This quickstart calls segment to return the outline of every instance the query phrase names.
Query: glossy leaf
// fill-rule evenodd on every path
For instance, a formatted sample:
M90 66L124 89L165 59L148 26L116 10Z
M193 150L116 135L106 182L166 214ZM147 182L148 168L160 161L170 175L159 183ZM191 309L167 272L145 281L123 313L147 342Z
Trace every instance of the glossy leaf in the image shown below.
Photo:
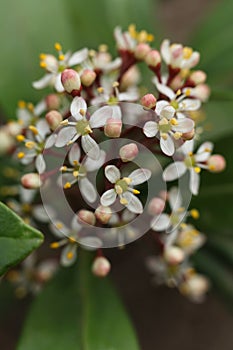
M90 259L92 255L86 252L80 252L78 264L68 269L62 269L51 283L47 286L34 303L26 323L18 349L19 350L48 350L62 350L66 349L75 350L137 350L138 347L132 327L117 295L109 281L105 279L98 279L91 274L90 267Z
M38 231L31 227L27 225L14 213L8 208L4 204L0 203L0 275L4 274L10 267L18 263L22 260L28 255L35 249L39 247L43 241L43 235Z

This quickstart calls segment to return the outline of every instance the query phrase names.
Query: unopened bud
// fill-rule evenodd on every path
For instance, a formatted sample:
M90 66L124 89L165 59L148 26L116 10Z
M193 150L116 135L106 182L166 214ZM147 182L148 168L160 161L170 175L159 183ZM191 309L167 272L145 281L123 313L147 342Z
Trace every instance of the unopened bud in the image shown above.
M139 60L144 60L146 56L151 50L150 46L148 44L144 43L141 43L136 46L134 54L135 54L135 58Z
M15 137L22 132L22 125L20 125L20 123L14 121L10 121L6 126L6 130L9 134L10 135L13 137Z
M156 104L156 100L157 101L154 95L152 94L147 94L145 95L141 98L141 102L142 106L147 108L150 109L154 108Z
M208 160L208 166L210 171L216 173L221 172L225 169L226 165L226 162L224 157L220 155L216 154L217 155L212 155Z
M137 157L139 151L137 145L134 143L130 143L120 148L119 154L122 161L125 162L131 161Z
M205 295L209 288L210 284L207 278L204 276L196 273L192 275L187 277L187 280L180 285L180 291L185 295L189 297L195 301L202 301Z
M120 136L122 128L122 121L117 119L111 118L109 118L106 123L104 128L104 132L106 136L114 138L116 138Z
M185 258L185 254L184 254L183 250L178 247L172 246L168 247L167 247L164 252L164 258L168 264L173 265L177 265L181 263L184 259Z
M196 97L202 101L203 102L207 101L210 95L210 91L211 93L209 86L205 84L200 84L193 89L194 93L194 97Z
M62 74L61 76L61 80L64 88L66 92L70 93L70 94L77 91L78 92L80 91L81 85L81 81L78 73L72 69L65 69Z
M207 76L206 73L200 70L199 70L192 72L189 78L189 80L190 80L196 85L203 84L206 80Z
M14 141L12 137L8 134L6 128L4 127L0 129L0 155L7 153L14 145Z
M146 54L145 61L148 66L154 67L157 67L161 62L161 57L159 51L155 50L151 50L147 55Z
M62 115L57 111L56 110L52 110L45 115L47 116L45 116L48 123L51 129L52 130L54 131L60 124L63 119Z
M155 197L149 202L148 209L149 214L154 215L158 215L162 213L165 207L165 201L162 199L158 197Z
M22 175L21 182L24 188L29 189L36 189L40 187L41 185L41 180L39 174L35 173L30 173L23 176Z
M104 257L97 257L94 262L92 266L92 271L94 275L99 277L103 277L107 276L111 269L111 265L109 261Z
M141 75L140 71L136 65L134 65L126 71L123 76L121 82L120 86L122 90L127 90L129 87L137 85L140 81L141 79Z
M108 207L100 205L96 210L95 213L96 218L104 224L107 224L110 219L112 215L112 211L110 207Z
M60 106L61 103L60 98L57 94L50 94L45 98L45 102L48 110L57 110Z
M182 139L186 141L188 140L192 140L194 138L195 134L195 129L193 129L189 132L185 133L182 134Z
M93 226L94 226L96 222L96 218L93 212L92 212L88 210L81 210L77 213L78 221L79 223L88 225Z
M82 74L81 77L81 82L84 86L88 87L92 85L96 78L96 74L93 70L87 69L85 69Z

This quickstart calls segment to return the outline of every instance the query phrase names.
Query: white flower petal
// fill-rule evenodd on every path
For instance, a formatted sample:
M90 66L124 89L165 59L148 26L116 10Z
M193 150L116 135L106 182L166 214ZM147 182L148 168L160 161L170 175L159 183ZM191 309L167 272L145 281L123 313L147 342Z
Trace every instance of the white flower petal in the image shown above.
M166 106L161 110L160 117L165 118L169 120L172 119L176 111L175 110L172 106L168 105L169 106Z
M82 195L88 202L93 203L96 201L97 197L97 192L95 188L91 182L85 177L79 180L79 185L80 191Z
M83 137L82 135L81 141L82 147L85 153L91 158L96 160L99 159L100 154L100 150L98 145L94 139L89 135L84 135Z
M45 145L45 149L48 149L52 147L52 145L53 147L55 143L57 138L57 134L51 134L47 139Z
M88 58L88 49L86 48L83 49L73 53L69 59L68 60L68 66L71 67L75 65L77 65L81 63Z
M164 181L171 181L175 180L183 175L184 175L187 170L187 168L183 162L178 161L171 164L166 168L165 169L163 173L163 177Z
M87 157L84 163L84 165L87 171L90 172L97 170L105 163L106 155L105 151L101 150L100 149L100 154L98 159L96 160L92 159L89 157Z
M71 148L69 152L68 159L69 159L69 163L73 166L75 161L79 162L81 154L80 148L78 144L76 143L74 143Z
M163 41L161 45L161 49L160 47L161 54L163 59L167 65L171 63L170 45L170 41L167 39L163 40Z
M188 118L184 118L186 119L179 119L178 121L178 125L175 125L173 128L175 131L183 133L189 132L194 129L195 124L193 120Z
M117 195L114 189L111 189L107 191L103 193L103 194L100 199L101 204L104 206L109 206L113 204L116 200Z
M157 82L156 86L159 92L164 95L168 97L171 100L175 99L176 95L172 89L165 85L158 83Z
M174 141L170 135L167 135L167 139L166 140L161 137L160 140L160 145L161 149L165 155L172 156L174 154L175 150Z
M75 127L69 126L61 129L58 134L55 144L56 147L63 147L75 137L73 136L78 136L77 132Z
M110 106L104 106L94 112L90 118L90 126L93 128L98 128L104 126L106 123L107 119L112 118L113 112L113 108Z
M160 116L162 111L165 107L169 106L169 105L168 101L162 100L161 100L157 102L156 105L155 111L158 116Z
M121 93L119 93L119 97L118 95L119 101L123 101L132 102L137 101L139 97L139 91L136 89L131 89L131 90Z
M143 133L148 137L153 137L157 134L158 130L158 126L156 122L151 121L147 121L149 122L146 122L143 128Z
M193 111L198 110L201 106L201 101L197 99L187 99L183 100L183 101L179 103L179 111Z
M120 67L122 63L122 59L118 57L119 58L117 58L114 60L106 64L102 67L102 70L105 72L109 72L117 69L120 68Z
M128 177L132 180L131 184L129 184L133 186L141 184L149 180L151 176L151 171L148 169L142 168L134 170L132 173L130 173Z
M102 247L103 243L98 237L90 236L86 236L88 237L83 237L79 239L79 244L84 248L87 250L92 251L98 249Z
M40 175L41 174L44 173L46 169L46 164L44 158L42 154L39 154L36 158L35 165L36 169Z
M128 203L126 206L128 210L132 212L132 213L139 214L143 213L143 207L141 201L132 193L128 191L121 196L126 199Z
M191 141L186 141L178 150L178 151L184 153L182 154L187 155L193 152L194 148L194 140L189 140Z
M172 211L176 211L180 208L182 207L182 199L181 194L178 188L176 187L172 187L169 191L169 196L168 198L170 206L172 210Z
M55 218L56 214L56 213L52 207L48 205L35 205L33 209L33 216L39 221L43 223L49 223L51 218L52 219Z
M74 117L78 116L78 120L80 120L79 114L80 116L80 110L84 110L86 113L87 108L87 105L85 101L82 97L75 97L72 102L71 104L70 111L73 117L74 115Z
M63 248L61 255L60 262L62 266L67 267L73 265L77 257L77 247L79 247L75 244L68 244L67 246Z
M168 215L166 214L162 214L152 219L151 224L151 228L156 231L163 231L168 229L170 225L170 219Z
M64 87L61 81L61 73L60 73L58 74L57 75L55 81L54 86L57 92L64 92Z
M34 198L36 193L37 193L37 190L25 189L24 187L20 186L19 191L20 199L22 203L30 203L32 202Z
M126 209L125 209L122 214L122 221L125 222L130 222L135 219L136 215L130 211Z
M204 142L199 148L198 147L197 154L200 154L204 152L207 152L207 149L209 153L213 151L214 145L212 142L206 141L208 142Z
M74 216L71 221L71 228L74 232L75 230L77 234L79 231L82 227L82 226L78 221L77 215L74 215Z
M53 223L49 226L52 233L55 237L60 238L64 238L68 236L70 232L69 228L66 227L61 221L57 220L53 220Z
M36 127L38 131L40 136L44 139L46 135L51 133L49 126L46 120L42 119L38 121L35 126L36 126ZM38 141L42 140L39 137Z
M193 195L197 195L199 191L200 181L200 175L193 169L195 168L191 168L190 171L190 181L189 186L190 184L190 190Z
M109 165L105 167L105 175L108 180L112 183L114 184L120 179L121 175L121 174L119 170L116 166L112 165Z
M46 112L47 106L45 100L43 100L39 102L34 108L34 113L36 116L40 116L45 110Z
M32 86L36 89L42 89L48 86L52 82L53 78L54 75L52 74L46 74L46 75L41 78L41 79L36 81L32 83Z

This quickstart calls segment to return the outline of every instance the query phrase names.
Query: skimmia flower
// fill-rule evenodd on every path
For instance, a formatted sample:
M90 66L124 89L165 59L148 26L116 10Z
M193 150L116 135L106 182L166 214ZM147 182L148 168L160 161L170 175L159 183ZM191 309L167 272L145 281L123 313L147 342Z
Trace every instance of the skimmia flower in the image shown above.
M139 169L135 170L126 177L121 177L121 173L117 167L113 165L109 165L105 167L105 175L107 179L108 179L110 183L114 184L114 188L106 191L101 197L101 204L104 206L109 206L113 205L117 198L118 195L120 199L120 203L128 208L128 210L136 214L139 214L143 212L143 207L141 201L134 195L140 193L138 190L134 189L134 186L144 183L146 181L148 181L151 176L151 171L147 169Z

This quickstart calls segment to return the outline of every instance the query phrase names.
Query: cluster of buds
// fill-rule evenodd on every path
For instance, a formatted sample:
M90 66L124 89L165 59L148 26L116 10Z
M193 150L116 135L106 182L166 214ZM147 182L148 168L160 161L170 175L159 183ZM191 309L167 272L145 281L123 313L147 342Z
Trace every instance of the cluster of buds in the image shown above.
M151 188L148 182L157 183L153 178L159 174L155 170L153 161L148 162L143 150L147 150L154 156L170 157L172 163L160 172L160 182L164 185L181 177L187 172L190 178L188 192L198 196L201 171L219 172L225 169L225 159L220 155L212 154L213 142L205 142L194 152L201 133L196 131L196 123L193 113L199 113L202 103L208 100L210 90L206 83L206 73L195 69L201 55L190 48L164 40L159 48L153 45L154 37L143 30L138 32L132 24L125 33L118 27L113 31L119 56L113 59L106 45L101 45L95 50L85 48L73 53L64 53L61 44L55 43L56 54L40 54L40 65L46 75L32 84L35 89L50 87L52 91L36 105L20 101L17 112L18 121L9 123L0 129L0 154L10 153L25 166L21 179L21 186L30 192L40 191L47 194L54 185L68 197L72 197L75 207L75 214L66 222L57 208L53 197L44 210L33 207L32 201L21 196L22 207L8 198L8 204L23 216L26 203L34 220L46 222L51 218L50 231L58 239L50 244L53 249L62 248L60 263L64 266L71 266L78 257L78 249L96 250L96 256L93 262L92 271L96 276L103 277L109 273L111 265L103 253L103 247L117 246L121 247L143 235L138 221L141 215L144 223L149 222L146 231L159 241L160 255L149 264L156 273L157 279L171 286L177 286L182 293L194 300L201 301L209 285L206 279L198 274L190 267L189 258L205 241L204 236L186 221L188 217L199 218L198 210L187 210L182 206L179 189L164 190ZM154 89L141 96L141 73L137 63L144 63L151 71ZM164 212L169 201L171 209L170 215ZM150 198L147 205L145 196L147 192ZM96 174L96 184L92 183ZM103 147L107 141L110 146ZM62 163L55 161L62 158Z

